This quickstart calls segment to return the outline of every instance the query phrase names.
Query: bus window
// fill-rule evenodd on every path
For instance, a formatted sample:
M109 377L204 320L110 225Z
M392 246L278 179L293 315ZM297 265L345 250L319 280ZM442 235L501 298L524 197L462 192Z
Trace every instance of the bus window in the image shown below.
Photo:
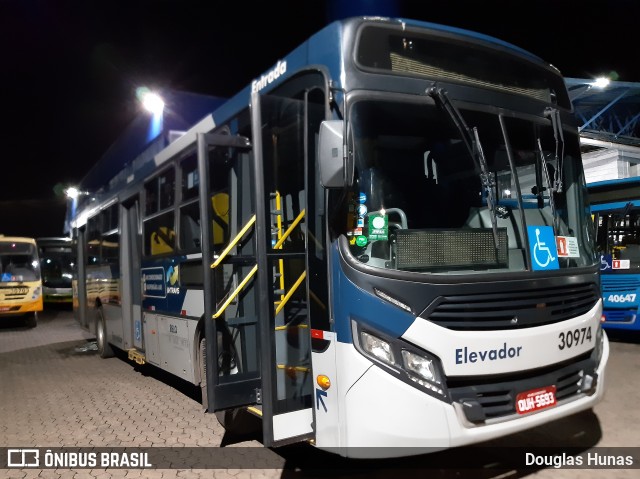
M175 245L175 232L173 227L174 221L174 213L172 211L145 221L144 225L145 235L145 254L153 256L173 252Z
M201 237L200 218L199 203L196 201L188 204L180 208L180 243L181 249L188 251L195 250L200 250L201 246Z
M151 217L144 220L144 254L153 256L157 255L166 254L174 251L175 245L175 238L174 215L172 210L158 215L154 215L160 211L165 210L173 206L175 194L175 173L173 167L151 180L145 184L145 209L146 215Z

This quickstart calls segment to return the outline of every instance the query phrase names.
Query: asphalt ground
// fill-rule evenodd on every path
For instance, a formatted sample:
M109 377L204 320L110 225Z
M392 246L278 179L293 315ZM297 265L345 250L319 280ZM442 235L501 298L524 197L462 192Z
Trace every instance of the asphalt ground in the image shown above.
M79 327L69 309L57 308L41 313L37 328L29 329L18 320L3 319L0 323L0 454L9 454L8 448L37 448L42 462L46 451L94 451L98 456L105 451L149 452L151 467L127 467L120 456L115 467L105 467L98 461L74 468L67 456L58 456L53 468L46 468L20 467L0 469L0 478L207 478L340 477L375 478L389 477L416 478L505 478L510 477L555 478L640 478L638 455L640 448L640 342L637 337L610 335L611 351L607 373L607 391L604 399L595 409L532 430L483 444L481 448L460 448L402 459L348 461L305 444L272 449L263 447L259 429L243 437L227 435L213 414L202 413L198 388L148 365L139 366L120 355L106 360L99 358L90 334ZM514 463L513 456L531 450L540 458L548 447L585 457L590 452L605 454L635 454L635 464L629 468L579 469ZM0 457L0 467L8 467L10 457Z

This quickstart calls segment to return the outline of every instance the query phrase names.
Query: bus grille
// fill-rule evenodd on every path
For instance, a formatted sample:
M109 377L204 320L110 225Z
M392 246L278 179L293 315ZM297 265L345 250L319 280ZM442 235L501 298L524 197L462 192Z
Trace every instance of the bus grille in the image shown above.
M556 389L556 400L559 402L577 395L580 391L580 384L585 373L595 377L594 369L594 361L589 358L591 353L587 353L575 363L559 367L555 366L511 379L507 377L500 382L491 382L491 380L464 380L448 379L447 384L451 397L454 402L479 405L483 415L470 420L475 423L511 415L516 413L515 406L515 400L518 394L525 391L555 385Z
M532 290L444 296L440 297L420 315L437 325L455 330L517 329L555 323L587 313L598 301L600 294L594 283L586 283L550 288L543 288Z
M622 293L634 293L640 286L640 277L625 277L621 275L618 277L611 275L602 275L601 278L603 292Z
M620 310L608 309L604 311L604 313L607 322L629 323L633 323L636 319L636 310L635 308L632 310Z

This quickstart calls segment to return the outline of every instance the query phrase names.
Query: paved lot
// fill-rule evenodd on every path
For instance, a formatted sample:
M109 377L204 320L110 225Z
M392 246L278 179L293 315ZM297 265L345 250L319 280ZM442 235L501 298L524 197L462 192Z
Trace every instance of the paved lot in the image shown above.
M28 329L17 321L0 323L0 447L38 447L42 448L71 447L95 448L128 447L138 450L169 451L168 456L176 460L176 453L164 448L181 447L186 455L181 464L213 464L214 469L104 469L0 469L0 478L101 478L116 477L169 478L214 477L218 478L301 477L420 477L453 478L468 477L493 478L530 476L536 478L640 478L640 469L608 470L542 468L538 470L482 468L476 470L458 469L455 465L475 452L467 448L395 461L360 461L348 464L308 446L270 450L262 447L258 435L246 437L229 437L213 415L201 413L198 389L149 366L137 366L120 357L102 360L91 346L92 337L75 323L70 311L57 310L44 313L35 329ZM511 453L507 447L576 446L584 450L594 447L618 447L640 446L640 389L637 375L640 368L640 345L637 339L625 339L611 342L612 350L608 371L608 389L605 399L595 410L492 443L492 457L482 458L482 465L506 462ZM333 470L317 469L311 465L335 466Z

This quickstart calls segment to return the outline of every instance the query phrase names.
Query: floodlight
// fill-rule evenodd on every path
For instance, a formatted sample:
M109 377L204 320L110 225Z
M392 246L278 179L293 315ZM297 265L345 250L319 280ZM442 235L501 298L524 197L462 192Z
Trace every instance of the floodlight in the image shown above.
M164 102L158 94L152 92L147 88L143 87L138 89L137 95L142 104L145 109L154 115L159 115L163 113L164 107Z
M72 199L76 199L80 195L80 191L77 188L73 187L69 187L64 190L64 192L68 198Z
M610 79L606 77L599 77L594 80L593 85L595 87L600 88L602 89L607 87L610 83Z

